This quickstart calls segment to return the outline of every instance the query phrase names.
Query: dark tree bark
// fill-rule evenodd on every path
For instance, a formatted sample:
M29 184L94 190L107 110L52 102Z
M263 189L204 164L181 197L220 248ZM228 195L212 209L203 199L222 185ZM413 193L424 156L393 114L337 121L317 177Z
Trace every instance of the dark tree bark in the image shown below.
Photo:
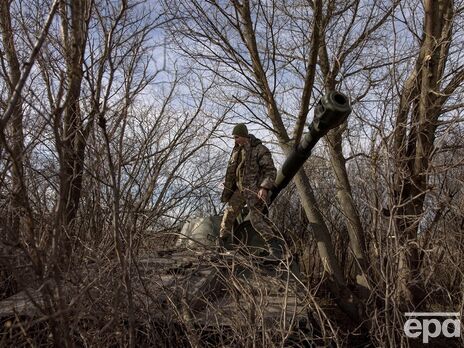
M406 305L410 304L415 307L420 306L425 294L420 266L420 254L417 241L419 225L423 215L424 202L428 189L429 169L433 153L435 136L438 125L438 119L442 112L445 103L449 97L464 79L464 69L456 70L446 86L442 86L449 48L452 38L453 11L454 5L452 0L442 0L438 1L426 0L424 4L425 16L422 37L415 67L406 81L403 88L396 117L396 125L393 144L397 167L395 175L395 220L397 232L402 247L400 256L398 284L399 296Z

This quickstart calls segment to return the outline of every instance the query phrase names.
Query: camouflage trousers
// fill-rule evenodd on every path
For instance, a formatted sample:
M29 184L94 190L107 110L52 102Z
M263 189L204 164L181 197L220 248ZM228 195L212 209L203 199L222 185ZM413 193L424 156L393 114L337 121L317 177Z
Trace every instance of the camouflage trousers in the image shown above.
M219 237L223 237L231 235L231 231L234 223L246 202L250 212L250 219L253 227L261 236L265 242L268 242L275 237L270 223L267 217L262 212L265 205L265 202L257 198L253 199L246 199L242 193L238 190L236 190L231 197L225 210L220 229Z

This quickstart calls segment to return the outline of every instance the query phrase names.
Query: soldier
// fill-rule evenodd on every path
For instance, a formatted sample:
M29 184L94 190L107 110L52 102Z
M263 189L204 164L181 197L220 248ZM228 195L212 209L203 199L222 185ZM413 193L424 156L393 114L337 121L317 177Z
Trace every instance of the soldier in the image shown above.
M260 140L249 133L245 124L239 123L233 129L232 133L235 143L226 172L223 192L221 198L221 202L228 203L221 224L218 246L222 245L230 238L232 227L236 218L246 203L250 212L250 218L252 226L261 236L267 244L267 258L277 260L282 258L282 252L277 242L270 223L263 213L264 209L270 198L270 191L274 186L276 171L270 151Z

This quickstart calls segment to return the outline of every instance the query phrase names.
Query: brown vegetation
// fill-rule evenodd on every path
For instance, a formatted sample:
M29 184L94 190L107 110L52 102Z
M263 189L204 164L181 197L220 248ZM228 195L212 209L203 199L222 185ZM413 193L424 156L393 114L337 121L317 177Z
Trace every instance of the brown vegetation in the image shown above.
M179 0L167 2L91 0L7 0L0 4L0 235L0 297L24 305L28 313L2 308L1 344L71 346L75 345L232 346L280 346L310 342L343 346L361 341L381 346L415 345L403 333L405 311L464 311L464 290L463 99L464 68L462 55L464 2L456 0L356 1L215 1ZM294 258L279 274L267 274L242 254L234 272L233 263L174 249L172 245L182 223L191 217L220 213L219 186L226 164L229 126L237 121L246 122L273 146L276 163L300 141L312 109L322 94L335 88L349 96L354 110L348 121L329 133L275 204L270 214ZM195 289L201 279L209 281Z

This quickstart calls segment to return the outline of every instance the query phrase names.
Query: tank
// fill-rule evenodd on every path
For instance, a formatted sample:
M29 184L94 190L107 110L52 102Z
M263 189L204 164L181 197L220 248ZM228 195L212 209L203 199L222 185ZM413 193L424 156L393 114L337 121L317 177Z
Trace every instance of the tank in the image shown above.
M256 323L279 323L287 329L293 327L294 342L307 342L310 347L315 343L308 341L308 331L317 336L320 328L311 318L306 297L302 296L297 262L292 258L290 267L281 267L274 264L267 265L248 262L248 258L238 256L218 258L215 254L196 250L215 242L222 216L212 216L193 219L184 225L174 249L166 250L155 250L152 254L140 255L132 260L131 266L136 266L132 284L134 291L134 306L152 314L151 320L165 335L166 329L187 328L172 339L178 344L184 333L200 327L209 334L189 337L210 342L228 342L228 332L237 332L244 329L250 322L246 320L230 320L253 314ZM315 145L328 131L344 122L351 111L347 97L336 91L327 94L317 103L313 120L301 141L290 153L278 173L275 188L271 193L271 204L288 184L310 155ZM14 295L0 303L0 317L20 322L25 318L41 319L43 315L42 303L48 301L40 290L29 288L27 290ZM251 247L263 245L263 241L251 225L245 209L237 219L234 230L235 241ZM67 280L59 287L65 303L77 292L83 290ZM91 262L85 267L85 274L94 267L99 267L99 263ZM334 304L330 303L327 308L333 313ZM256 302L256 294L261 295L260 300ZM84 284L88 288L95 282ZM32 321L28 319L25 324L29 325ZM93 287L97 294L102 292Z
M275 201L279 194L290 182L301 167L310 156L312 150L319 140L331 130L344 122L351 112L351 107L348 98L343 94L337 91L331 91L323 96L317 104L314 113L314 117L308 128L308 132L304 134L300 143L292 149L277 174L275 188L271 191L270 204ZM248 213L245 207L235 223L233 233L235 242L244 244L251 247L264 247L264 242L260 236L253 228L249 219ZM188 234L189 243L194 243L198 240L199 244L204 245L206 239L210 244L215 241L219 233L219 224L212 224L213 228L207 231L203 229L194 229L190 232L185 227L183 230L183 235ZM195 225L190 223L189 227Z

